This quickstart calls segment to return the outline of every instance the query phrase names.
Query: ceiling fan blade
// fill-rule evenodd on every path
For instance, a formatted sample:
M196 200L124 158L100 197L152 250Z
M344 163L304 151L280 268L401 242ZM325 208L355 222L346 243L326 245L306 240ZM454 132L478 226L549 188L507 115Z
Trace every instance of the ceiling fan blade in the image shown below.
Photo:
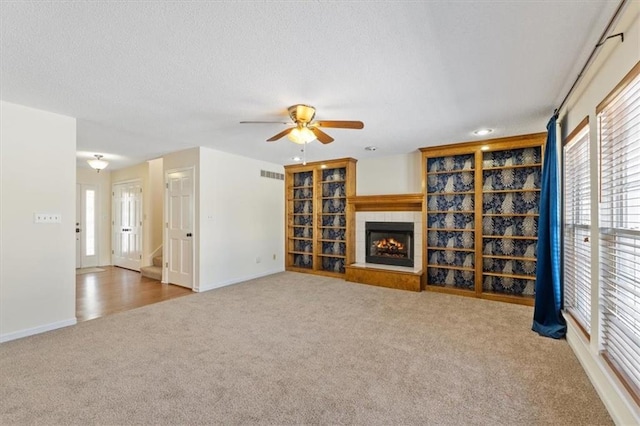
M291 124L291 122L275 121L241 121L238 123L243 124L269 124L273 123L278 124Z
M341 121L331 120L329 121L318 121L314 123L314 126L322 127L335 128L362 129L364 127L364 123L360 121Z
M333 142L334 140L333 138L319 129L315 127L311 128L309 128L315 135L317 138L321 143L326 144Z
M288 134L297 127L290 127L292 128L288 128L272 137L268 139L267 138L267 142L272 142L277 140L280 139Z

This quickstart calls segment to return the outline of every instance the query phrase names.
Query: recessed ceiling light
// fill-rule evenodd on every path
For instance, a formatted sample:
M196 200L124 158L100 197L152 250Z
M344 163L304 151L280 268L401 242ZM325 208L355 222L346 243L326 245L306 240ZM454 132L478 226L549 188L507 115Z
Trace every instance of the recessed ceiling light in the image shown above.
M487 151L489 150L489 146L487 145L481 146L481 151Z
M474 135L479 136L484 136L489 134L493 132L493 129L487 128L481 128L483 129L479 129L473 132Z
M321 167L322 169L326 169L328 167L324 164L322 164Z
M368 146L364 148L366 151L375 151L377 148L374 146Z
M296 157L292 157L291 160L295 161L298 162L296 161L301 161L301 157L295 156Z

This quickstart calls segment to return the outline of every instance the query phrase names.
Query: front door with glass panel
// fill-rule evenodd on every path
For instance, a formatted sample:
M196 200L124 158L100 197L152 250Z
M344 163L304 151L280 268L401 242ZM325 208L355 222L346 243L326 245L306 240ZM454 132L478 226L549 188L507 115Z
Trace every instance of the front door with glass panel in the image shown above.
M98 248L97 233L97 190L95 185L85 184L77 184L76 205L76 225L75 229L76 237L76 268L96 267L98 263L97 246Z
M112 248L112 261L113 265L138 271L140 270L142 249L142 187L140 181L134 181L114 184L112 193L113 199L113 225Z

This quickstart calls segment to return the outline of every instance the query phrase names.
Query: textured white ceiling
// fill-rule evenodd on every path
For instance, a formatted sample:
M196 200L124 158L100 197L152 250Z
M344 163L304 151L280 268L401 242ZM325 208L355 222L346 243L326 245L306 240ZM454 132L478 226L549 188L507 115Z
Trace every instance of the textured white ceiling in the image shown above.
M472 140L472 131L483 126L497 129L490 137L545 131L546 122L565 95L619 1L505 1L356 2L337 1L291 2L122 1L112 2L2 2L0 6L1 44L1 98L5 100L78 118L78 165L94 153L103 153L115 170L177 150L202 146L287 165L301 148L285 138L273 144L264 141L285 127L280 124L238 124L243 120L269 120L286 118L286 107L300 102L316 106L318 119L362 120L365 124L364 130L326 129L336 139L331 145L309 144L309 161L349 156L360 158L407 153L419 147ZM373 153L363 150L368 144L379 148Z

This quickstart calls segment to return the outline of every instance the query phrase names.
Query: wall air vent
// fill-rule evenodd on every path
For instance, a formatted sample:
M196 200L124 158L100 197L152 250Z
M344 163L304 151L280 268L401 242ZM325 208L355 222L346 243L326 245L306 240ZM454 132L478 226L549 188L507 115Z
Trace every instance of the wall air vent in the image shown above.
M284 180L284 174L282 173L273 172L269 171L261 170L260 176L262 177L274 179L279 180Z

